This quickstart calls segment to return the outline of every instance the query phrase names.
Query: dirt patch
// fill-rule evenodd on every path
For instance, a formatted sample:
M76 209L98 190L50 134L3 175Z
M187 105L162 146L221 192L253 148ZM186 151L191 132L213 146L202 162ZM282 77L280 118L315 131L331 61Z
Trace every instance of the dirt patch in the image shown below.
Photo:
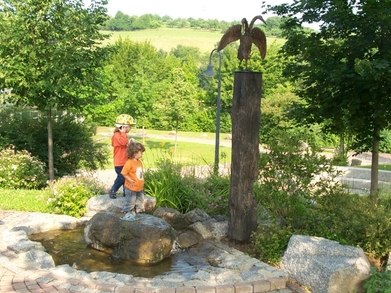
M225 237L220 240L220 241L226 245L235 249L241 251L246 254L252 257L259 259L259 252L258 254L252 242L249 243L241 242L230 239L227 237Z

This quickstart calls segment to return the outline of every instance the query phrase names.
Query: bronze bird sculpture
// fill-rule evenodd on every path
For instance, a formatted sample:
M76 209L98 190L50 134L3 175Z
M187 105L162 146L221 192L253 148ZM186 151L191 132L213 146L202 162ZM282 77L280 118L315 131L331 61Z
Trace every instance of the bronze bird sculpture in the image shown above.
M250 58L251 54L251 50L252 44L256 45L260 52L262 59L264 59L266 55L266 36L264 32L260 29L253 26L256 20L260 20L266 24L266 23L262 16L258 15L253 18L249 26L246 18L242 18L241 24L235 25L229 28L222 37L217 48L218 52L225 48L228 44L235 41L240 40L240 42L237 57L241 62L245 59L245 66L247 69L247 63Z

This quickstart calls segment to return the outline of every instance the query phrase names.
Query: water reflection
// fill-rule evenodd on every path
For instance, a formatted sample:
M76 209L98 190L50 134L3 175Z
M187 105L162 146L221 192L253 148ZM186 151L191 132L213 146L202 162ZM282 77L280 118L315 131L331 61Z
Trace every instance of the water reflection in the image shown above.
M179 272L182 274L194 274L195 268L191 266L178 254L173 255L159 263L151 266L143 266L134 264L130 262L112 258L109 254L99 251L88 246L84 240L84 227L81 228L72 230L53 230L46 232L33 234L29 236L29 240L40 242L46 248L46 252L51 255L56 265L67 264L77 269L88 272L99 271L105 271L132 275L138 277L152 278L159 275L175 272Z

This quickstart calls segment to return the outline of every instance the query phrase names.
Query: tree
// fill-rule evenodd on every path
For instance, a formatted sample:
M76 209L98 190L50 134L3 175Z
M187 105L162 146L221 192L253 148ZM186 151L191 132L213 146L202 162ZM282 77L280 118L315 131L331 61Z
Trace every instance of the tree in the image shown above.
M128 38L124 39L118 39L114 45L115 51L111 56L110 62L106 69L113 82L114 93L111 101L106 105L101 106L109 109L113 114L106 115L102 111L103 116L97 120L102 121L108 118L112 121L107 125L112 125L114 121L113 117L122 113L126 113L136 118L147 118L152 112L153 108L153 104L159 95L160 87L160 82L166 78L165 73L166 66L163 58L159 58L156 48L152 46L149 42L134 42Z
M286 69L285 74L298 84L297 91L298 95L304 99L301 108L303 114L300 119L306 118L305 121L320 122L328 122L329 129L337 133L347 132L354 135L355 141L352 148L359 152L372 150L371 183L371 196L377 200L378 186L378 155L380 136L380 131L389 127L391 119L391 20L390 16L391 1L374 0L354 1L335 0L331 1L316 0L314 1L296 1L291 4L284 4L271 7L284 21L282 28L287 41L283 47L283 52L290 62ZM320 30L316 32L310 32L302 29L302 23L320 23Z
M0 69L0 88L13 88L12 97L15 104L27 105L47 112L48 144L48 164L50 181L54 179L52 123L52 109L76 112L81 112L84 106L96 103L96 97L105 89L101 89L101 67L106 57L106 49L99 44L106 38L99 32L99 28L107 19L105 4L106 0L93 0L88 8L84 8L83 0L66 0L62 1L50 0L43 1L11 0L0 0Z
M136 18L137 17L131 17L119 11L118 11L114 17L110 19L106 22L105 27L110 30L116 31L127 30L132 30L133 28L132 24Z
M282 33L280 28L281 24L281 18L276 16L272 17L270 17L266 19L265 32L268 35L276 36L277 37L281 37L281 33Z
M136 17L135 21L132 24L132 28L136 30L144 29L148 29L157 28L161 26L159 17L151 14L145 14L139 17Z
M170 54L171 54L176 57L181 59L183 61L181 62L186 62L190 60L190 59L195 60L202 59L200 58L201 52L200 54L200 49L196 47L187 46L183 45L177 45L177 47L172 49L171 48Z

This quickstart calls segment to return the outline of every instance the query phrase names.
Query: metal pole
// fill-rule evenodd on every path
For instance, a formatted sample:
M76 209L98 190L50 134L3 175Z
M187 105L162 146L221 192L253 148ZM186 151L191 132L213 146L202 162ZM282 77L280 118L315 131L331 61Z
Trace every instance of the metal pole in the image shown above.
M220 51L218 52L219 56L218 78L218 92L216 104L216 123L215 144L215 153L214 164L213 168L214 174L218 175L219 167L219 152L220 130L220 119L221 97L221 75L222 55ZM217 51L217 49L216 48L211 51L209 58L209 63L207 67L207 69L205 73L207 76L214 76L214 74L212 62L212 56L215 51Z
M216 128L215 149L215 155L214 172L217 176L219 173L219 151L220 131L220 118L221 98L221 74L222 56L221 52L218 52L219 56L218 78L218 89L216 107Z

